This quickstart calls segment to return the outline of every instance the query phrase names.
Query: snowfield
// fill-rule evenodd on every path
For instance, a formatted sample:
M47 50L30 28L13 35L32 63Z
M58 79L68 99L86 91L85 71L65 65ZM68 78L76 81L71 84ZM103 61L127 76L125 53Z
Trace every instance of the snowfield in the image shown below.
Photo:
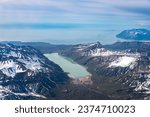
M139 59L136 57L122 56L124 57L120 57L116 60L110 63L109 67L124 67L133 66L137 63L135 62Z

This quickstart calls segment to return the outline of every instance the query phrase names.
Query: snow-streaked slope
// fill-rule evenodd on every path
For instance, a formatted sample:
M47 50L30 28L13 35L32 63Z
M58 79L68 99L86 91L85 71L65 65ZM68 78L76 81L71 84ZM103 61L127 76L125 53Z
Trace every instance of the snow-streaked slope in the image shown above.
M21 73L26 71L27 70L23 70L18 64L11 60L7 61L4 61L0 62L0 70L6 75L10 77L14 77L17 73Z
M105 57L110 56L114 56L112 55L117 56L140 56L140 54L136 52L134 53L130 53L126 51L116 51L108 50L104 48L96 48L92 50L90 50L88 55L93 57L104 56L104 57L107 56Z
M29 50L29 48L26 48L24 49L20 47L16 48L14 46L6 45L8 46L1 45L0 54L1 57L0 62L0 70L6 75L10 77L14 77L17 73L21 73L26 71L29 70L36 72L37 70L44 69L42 66L42 63L38 56L33 54L32 56L32 54L35 50ZM31 51L31 53L30 55L30 51Z
M97 48L93 50L90 50L89 55L90 56L96 57L97 56L110 56L118 53L111 51L110 51L103 48Z
M147 80L141 83L139 81L137 87L136 86L135 91L141 91L145 90L146 92L144 93L150 94L150 88L149 90L150 83L150 79L147 79Z
M129 92L140 93L142 92L141 97L146 94L150 94L150 59L149 54L150 56L149 50L150 46L149 43L145 42L139 42L141 43L135 42L118 42L117 44L107 45L102 45L98 43L92 44L83 44L72 46L72 48L65 51L63 54L67 56L71 57L78 62L82 64L87 66L91 72L92 72L98 76L100 76L97 78L103 78L107 79L116 78L114 82L119 82L121 85L126 87ZM136 35L140 34L137 31Z
M136 57L122 56L124 57L120 57L116 60L110 63L109 67L128 67L128 66L132 67L137 63L135 62L139 59Z
M15 46L11 44L3 44L5 45L0 44L0 99L44 99L50 96L51 96L51 90L56 87L56 84L61 82L65 82L68 78L67 76L60 67L51 61L46 58L41 52L31 47L27 46Z
M96 46L99 44L88 44L90 45L86 44L84 45L80 45L75 47L76 51L77 52L81 52L79 53L83 56L94 57L101 57L105 58L106 57L107 59L110 58L110 62L108 66L109 67L128 67L133 68L136 63L140 57L141 56L140 53L134 52L136 53L132 53L127 51L117 51L109 50L100 46Z
M133 68L136 63L140 57L140 54L138 53L131 53L124 51L111 51L104 48L97 48L93 50L90 50L89 55L89 56L96 57L102 56L103 57L120 56L120 57L116 59L109 64L109 67L129 67L130 65L130 68Z
M6 95L4 94L18 96L18 97L21 96L26 97L30 96L39 98L44 99L46 99L46 97L42 95L38 94L35 92L21 93L16 93L12 91L7 88L0 86L0 98L1 100L5 99Z

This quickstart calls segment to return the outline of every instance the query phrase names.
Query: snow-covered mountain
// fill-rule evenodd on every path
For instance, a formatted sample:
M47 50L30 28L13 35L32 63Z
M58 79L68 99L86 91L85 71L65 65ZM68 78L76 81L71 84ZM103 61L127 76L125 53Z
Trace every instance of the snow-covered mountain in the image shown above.
M144 29L132 29L130 30L125 30L120 33L121 34L116 35L116 37L124 39L135 40L150 40L150 30Z
M0 44L0 99L46 99L51 96L51 90L56 87L57 84L60 83L67 82L65 81L69 78L67 76L62 70L59 66L50 61L37 50L31 47L27 46L15 46L11 44Z
M98 74L96 75L100 78L110 79L115 77L116 81L111 83L119 82L129 90L135 93L142 93L141 97L146 94L146 98L150 93L150 59L149 52L147 48L150 48L150 44L144 43L142 43L144 48L138 49L138 46L133 48L127 47L124 49L121 48L117 50L114 49L114 46L102 46L99 42L95 44L93 43L87 44L83 44L72 46L72 48L68 49L61 53L64 55L72 58L79 63L84 65L88 67L88 70L92 72L94 74ZM120 44L124 45L124 44L120 42ZM137 45L135 44L132 42L133 45ZM129 45L131 44L126 44ZM98 80L97 78L96 81Z

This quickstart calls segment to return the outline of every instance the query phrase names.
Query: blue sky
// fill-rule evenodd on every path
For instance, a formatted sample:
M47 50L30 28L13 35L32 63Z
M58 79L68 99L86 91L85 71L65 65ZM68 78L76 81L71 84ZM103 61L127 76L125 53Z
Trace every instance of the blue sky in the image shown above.
M136 28L145 28L150 29L150 0L0 0L0 40L7 40L30 41L43 41L53 43L70 43L89 42L93 42L98 40L104 43L109 43L114 42L118 39L114 38L116 34L125 29Z

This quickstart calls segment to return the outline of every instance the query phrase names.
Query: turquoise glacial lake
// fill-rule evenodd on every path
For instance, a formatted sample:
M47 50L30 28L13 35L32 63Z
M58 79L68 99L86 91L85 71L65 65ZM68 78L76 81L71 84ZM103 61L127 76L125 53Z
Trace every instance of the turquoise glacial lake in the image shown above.
M75 79L80 78L81 78L91 75L87 70L86 67L83 66L78 64L78 63L75 62L71 59L67 57L62 56L57 53L51 53L49 54L45 54L46 57L50 60L57 64L62 68L64 72L67 72L70 77Z

